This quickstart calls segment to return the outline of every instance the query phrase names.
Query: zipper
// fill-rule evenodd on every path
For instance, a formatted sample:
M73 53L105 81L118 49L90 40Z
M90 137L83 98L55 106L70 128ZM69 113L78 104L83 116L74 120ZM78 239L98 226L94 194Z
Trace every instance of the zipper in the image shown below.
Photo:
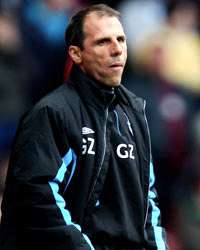
M150 160L151 162L151 148L150 133L148 124L145 110L146 106L146 102L144 99L143 112L145 121L147 129L149 143L150 151ZM146 211L144 223L144 228L145 228L147 220L148 212L149 204L148 200L147 202ZM150 166L150 162L149 163ZM149 193L149 190L148 191Z
M102 168L105 156L106 150L106 138L107 126L107 122L108 118L109 108L115 97L114 95L112 99L110 102L105 111L105 121L103 131L103 152L101 161L99 169L95 180L88 198L87 203L88 204L90 200L95 187L99 176Z

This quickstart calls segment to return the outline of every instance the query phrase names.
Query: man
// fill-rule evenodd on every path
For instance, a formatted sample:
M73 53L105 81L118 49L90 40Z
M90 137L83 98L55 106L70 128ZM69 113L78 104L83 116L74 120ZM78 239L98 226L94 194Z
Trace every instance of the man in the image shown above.
M44 98L30 111L21 124L11 158L2 210L1 250L25 249L62 250L87 250L91 249L104 250L167 249L160 223L160 217L159 210L156 205L156 196L153 186L154 180L148 129L144 112L145 105L143 101L132 94L120 84L123 71L127 56L126 38L120 21L118 12L105 5L100 4L92 6L82 10L73 17L66 32L66 37L68 52L74 64L68 82Z

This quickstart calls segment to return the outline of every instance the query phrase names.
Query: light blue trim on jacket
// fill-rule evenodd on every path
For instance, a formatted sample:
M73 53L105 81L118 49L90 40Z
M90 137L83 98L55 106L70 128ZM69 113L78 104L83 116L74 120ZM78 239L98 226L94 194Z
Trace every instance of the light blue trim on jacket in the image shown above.
M67 188L75 171L76 165L76 160L77 156L76 155L72 149L69 149L69 150L66 155L62 158L62 164L57 173L56 177L51 181L49 181L49 184L51 188L57 205L61 212L63 217L66 224L67 225L71 225L75 226L81 233L81 229L80 225L73 223L72 220L69 210L66 209L66 203L64 199L59 193L59 184L61 184L63 182L65 174L70 163L73 161L72 171L71 172L66 188ZM85 239L91 248L93 250L95 250L91 243L91 242L87 236L88 235L82 234Z
M70 183L75 171L76 165L76 161L77 157L75 153L73 151L72 157L73 163L71 173L65 188L64 192L65 192L69 184ZM65 160L63 157L65 164L66 164L67 167L69 165L67 164L66 163L67 163L67 159L66 162L65 161Z
M119 123L119 118L118 114L116 110L114 110L114 112L116 120L116 124L119 135L121 135L121 133Z
M124 111L125 118L126 116L127 123L129 130L133 137L133 131L131 125L131 124L128 117Z
M162 227L158 225L158 221L160 216L160 210L156 205L153 199L156 198L156 194L152 191L152 188L155 182L155 177L153 167L152 161L150 164L150 183L149 196L149 200L150 204L152 207L152 215L151 222L153 227L155 238L156 243L157 247L158 250L165 250L166 248L165 243L162 236L163 231Z

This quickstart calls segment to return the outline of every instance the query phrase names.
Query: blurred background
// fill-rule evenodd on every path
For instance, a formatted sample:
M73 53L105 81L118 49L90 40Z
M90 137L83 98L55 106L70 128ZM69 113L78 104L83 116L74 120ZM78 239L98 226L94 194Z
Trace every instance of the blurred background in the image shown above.
M73 0L0 0L0 7L0 201L3 193L6 173L11 147L20 118L27 111L43 96L58 86L63 83L66 61L66 53L64 41L64 31L72 14L82 7L96 3L105 3L119 10L122 14L122 20L127 37L129 57L123 78L123 84L136 94L147 100L147 116L149 123L152 142L152 150L157 180L156 184L162 212L162 222L166 229L168 242L171 250L200 250L200 240L200 1L196 0L109 0L105 1Z

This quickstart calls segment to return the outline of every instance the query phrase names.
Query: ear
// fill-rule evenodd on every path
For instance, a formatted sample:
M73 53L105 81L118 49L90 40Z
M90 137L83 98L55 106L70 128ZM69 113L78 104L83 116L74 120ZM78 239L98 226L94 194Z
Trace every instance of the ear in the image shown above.
M70 45L68 51L69 54L71 58L74 62L76 64L80 64L82 61L82 55L81 50L78 46Z

